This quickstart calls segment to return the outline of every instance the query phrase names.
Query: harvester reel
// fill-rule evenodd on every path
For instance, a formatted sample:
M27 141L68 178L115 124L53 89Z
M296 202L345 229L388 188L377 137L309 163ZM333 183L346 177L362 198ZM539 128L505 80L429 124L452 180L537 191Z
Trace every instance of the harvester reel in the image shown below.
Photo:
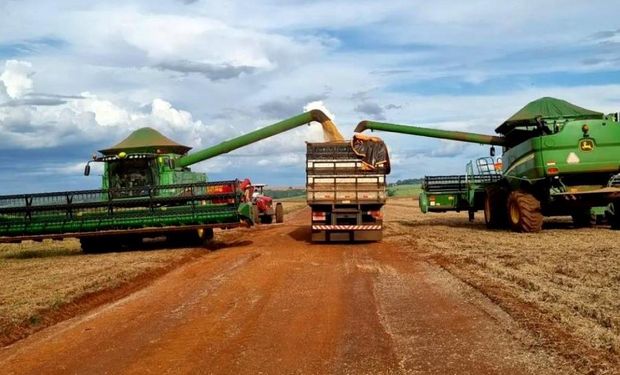
M506 207L506 194L502 188L491 186L486 189L484 205L484 215L486 226L491 229L506 228L508 227L508 221Z
M509 194L507 207L510 225L513 231L522 232L539 232L542 228L543 220L543 216L541 212L541 208L540 201L530 194L522 191L514 191Z

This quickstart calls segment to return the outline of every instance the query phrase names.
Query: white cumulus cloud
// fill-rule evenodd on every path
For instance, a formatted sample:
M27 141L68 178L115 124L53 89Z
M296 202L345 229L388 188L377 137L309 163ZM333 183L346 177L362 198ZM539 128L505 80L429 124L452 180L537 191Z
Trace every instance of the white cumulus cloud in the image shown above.
M9 60L5 62L4 72L0 76L0 80L4 85L7 94L13 99L20 98L33 89L33 82L31 78L34 73L32 69L32 65L30 62L15 60Z

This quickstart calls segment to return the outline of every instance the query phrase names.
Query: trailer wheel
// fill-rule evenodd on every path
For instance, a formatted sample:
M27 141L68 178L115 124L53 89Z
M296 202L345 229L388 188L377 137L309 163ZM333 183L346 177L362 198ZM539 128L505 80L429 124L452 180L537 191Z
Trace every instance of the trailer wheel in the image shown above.
M574 211L571 215L573 222L574 226L578 228L590 227L596 224L596 216L593 216L590 208L583 208Z
M511 227L513 231L522 232L538 232L542 229L543 217L541 210L540 201L530 194L522 191L512 191L508 198L508 216Z
M505 193L501 188L492 186L487 188L486 191L484 203L484 216L486 225L488 229L508 228L508 223L506 207L506 200Z
M611 229L616 230L620 230L620 201L615 201L608 206L608 213L607 217L610 225L611 225Z
M283 223L284 218L284 214L283 207L282 203L278 203L276 204L275 215L276 223Z

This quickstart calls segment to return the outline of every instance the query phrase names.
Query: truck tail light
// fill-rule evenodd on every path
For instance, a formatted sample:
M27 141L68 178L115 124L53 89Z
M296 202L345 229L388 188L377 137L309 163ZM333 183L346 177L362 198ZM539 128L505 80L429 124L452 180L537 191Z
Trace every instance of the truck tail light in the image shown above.
M374 210L376 211L368 211L367 214L377 220L383 219L383 212L379 210Z
M325 221L326 219L326 213L324 212L313 212L312 215L312 221Z

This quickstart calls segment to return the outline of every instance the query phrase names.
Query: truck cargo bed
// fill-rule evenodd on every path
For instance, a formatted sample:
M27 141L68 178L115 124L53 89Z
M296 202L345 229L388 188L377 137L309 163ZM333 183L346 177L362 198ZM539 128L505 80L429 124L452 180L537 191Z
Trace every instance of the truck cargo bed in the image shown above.
M308 143L307 148L306 181L307 195L307 202L312 211L312 241L376 241L382 239L382 216L381 209L386 199L386 176L384 167L371 168L363 163L353 150L350 144L342 142L341 143Z

